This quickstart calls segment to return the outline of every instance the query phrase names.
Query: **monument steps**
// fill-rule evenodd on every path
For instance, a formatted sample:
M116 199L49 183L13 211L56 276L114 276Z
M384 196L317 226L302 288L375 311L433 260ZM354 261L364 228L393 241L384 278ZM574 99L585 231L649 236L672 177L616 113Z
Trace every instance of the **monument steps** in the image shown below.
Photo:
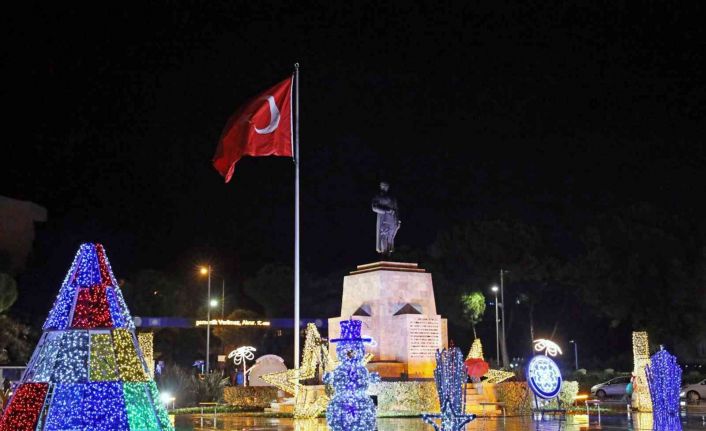
M495 401L485 395L479 392L477 388L472 384L468 384L466 388L466 413L473 414L484 417L493 416L502 416L502 409L496 405L486 405L484 406L479 403Z
M263 412L270 413L293 413L295 405L294 398L285 398L279 400L275 402L271 402L269 408L265 408Z

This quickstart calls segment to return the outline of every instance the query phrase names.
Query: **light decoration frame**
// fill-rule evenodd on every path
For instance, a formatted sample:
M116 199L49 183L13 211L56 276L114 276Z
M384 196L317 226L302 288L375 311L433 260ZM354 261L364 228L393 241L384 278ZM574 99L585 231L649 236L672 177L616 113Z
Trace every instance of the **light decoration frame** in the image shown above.
M90 373L89 377L91 381L118 381L118 376L117 367L115 354L110 333L97 333L90 335Z
M123 395L123 385L118 382L91 382L86 384L74 383L56 385L43 430L52 431L83 429L129 430ZM81 405L86 407L82 409L76 409Z
M89 339L89 335L87 331L69 331L61 333L60 338L59 349L57 353L51 376L50 381L54 383L84 383L88 381Z
M534 350L537 352L544 352L545 355L555 357L559 355L563 354L562 350L559 345L552 341L547 339L538 339L533 341L534 345Z
M676 357L670 354L666 350L661 349L650 358L650 364L646 366L645 370L650 392L652 404L655 429L662 430L673 430L681 428L680 417L680 397L682 373L682 369L677 363Z
M127 382L144 382L149 380L144 368L137 353L133 334L129 331L121 329L114 329L113 336L116 359L121 379Z
M49 383L28 383L19 386L15 391L10 402L3 412L3 416L0 422L0 431L33 431L36 423L38 422L40 415L49 387Z
M631 405L641 412L651 412L653 407L650 391L645 369L650 365L649 344L649 336L647 332L643 331L636 331L632 333L632 343L634 364L633 375L633 391Z
M552 399L559 395L562 385L562 378L560 369L552 359L547 355L536 355L530 361L527 367L527 379L529 386L534 394L541 399L548 400Z
M246 364L248 360L253 360L256 348L251 346L241 346L234 350L229 353L228 356L229 359L233 359L234 365L238 366L238 365L242 364L243 368L243 386L247 386L247 366Z
M154 332L138 332L137 335L138 344L143 357L148 369L149 378L154 379L155 368L154 353Z
M460 431L471 421L475 419L477 415L465 413L467 371L460 349L454 347L436 352L436 365L434 376L441 409L440 414L422 413L422 420L433 426L435 431Z

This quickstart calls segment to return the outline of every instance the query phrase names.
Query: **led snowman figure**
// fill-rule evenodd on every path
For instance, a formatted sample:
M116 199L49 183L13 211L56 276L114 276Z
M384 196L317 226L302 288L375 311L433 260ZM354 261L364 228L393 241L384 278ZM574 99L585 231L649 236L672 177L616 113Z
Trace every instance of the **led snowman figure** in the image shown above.
M324 383L333 386L334 394L329 404L326 415L329 427L335 431L371 431L376 429L376 407L367 392L369 384L379 382L381 377L376 373L369 373L364 364L365 351L364 342L370 342L371 338L361 338L361 321L352 319L340 322L342 338L330 340L337 343L336 352L340 364L331 372L327 372L324 376Z

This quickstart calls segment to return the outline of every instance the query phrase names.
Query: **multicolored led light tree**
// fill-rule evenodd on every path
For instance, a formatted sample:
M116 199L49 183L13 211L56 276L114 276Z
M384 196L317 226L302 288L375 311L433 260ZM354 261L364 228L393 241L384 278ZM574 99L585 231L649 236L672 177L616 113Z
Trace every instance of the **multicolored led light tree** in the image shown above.
M422 419L433 426L436 431L458 431L464 429L465 425L474 419L475 415L465 413L465 393L467 372L462 353L457 347L437 351L437 363L434 375L442 413L438 414L422 413ZM440 419L440 425L435 421Z
M67 430L162 431L174 429L163 407L159 402L156 384L149 378L149 372L136 337L134 324L101 244L82 244L79 249L55 302L43 327L43 333L25 372L0 421L0 431L63 431Z
M675 356L662 349L654 354L650 360L650 364L645 367L645 370L651 396L652 403L655 429L662 430L675 430L681 428L680 419L680 391L682 374L682 370L677 363Z
M369 373L364 362L366 357L364 342L371 342L370 338L361 338L361 321L351 319L340 322L341 330L341 338L330 341L337 343L336 350L337 356L340 363L333 372L327 372L324 377L324 383L331 385L335 391L328 407L326 415L329 427L335 431L374 431L376 426L376 407L367 392L369 384L380 381L378 373Z

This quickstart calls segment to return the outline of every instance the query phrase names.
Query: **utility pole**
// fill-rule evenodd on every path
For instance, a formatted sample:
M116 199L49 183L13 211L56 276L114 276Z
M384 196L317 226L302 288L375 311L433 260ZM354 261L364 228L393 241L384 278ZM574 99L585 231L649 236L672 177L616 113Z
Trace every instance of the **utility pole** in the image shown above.
M509 368L509 356L507 350L506 336L505 325L505 312L506 304L504 300L504 274L510 271L500 269L500 290L501 298L500 298L502 306L501 315L501 324L502 356L502 364L503 368Z
M496 366L500 367L500 353L499 330L499 319L498 288L495 284L491 289L494 294L495 310L496 347Z
M206 305L207 307L207 325L206 360L206 364L205 373L207 376L209 372L210 360L210 339L211 303L211 277L212 269L210 263L208 266L208 293Z
M577 346L577 342L574 340L570 340L569 342L574 345L574 349L575 365L575 370L578 370L578 359Z

